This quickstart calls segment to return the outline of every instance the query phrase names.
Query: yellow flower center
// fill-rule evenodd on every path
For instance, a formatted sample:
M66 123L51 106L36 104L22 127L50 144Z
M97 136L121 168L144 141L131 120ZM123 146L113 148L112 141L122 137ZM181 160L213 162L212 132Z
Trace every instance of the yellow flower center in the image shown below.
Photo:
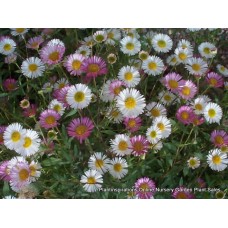
M113 167L116 172L121 172L122 170L123 169L121 164L120 163L116 163L116 165L115 163Z
M116 87L116 89L115 87L113 91L115 95L118 95L120 92L121 91L121 87Z
M181 113L181 117L183 120L187 120L189 117L189 113L185 111Z
M179 53L178 57L183 61L186 60L187 56L185 53Z
M191 159L189 162L190 167L194 167L196 164L196 160L195 159Z
M85 50L81 50L83 51L80 51L80 54L84 56L86 56L87 52Z
M94 73L98 72L100 69L98 65L96 64L90 64L88 68L88 71Z
M55 117L53 116L48 116L47 118L46 116L45 122L49 125L51 125L55 123Z
M143 142L137 141L139 142L135 142L133 146L133 150L137 152L139 152L143 150L144 148L143 144L141 143Z
M169 102L170 100L171 102L171 96L169 95L165 95L164 98L164 100Z
M63 83L59 83L58 88L61 89L65 87L65 83L61 82Z
M98 169L103 167L104 165L104 163L102 159L97 159L95 162L96 169L97 167Z
M130 72L126 72L124 76L125 80L130 81L133 79L133 74Z
M186 86L184 86L182 90L182 94L186 96L189 96L191 92L190 88Z
M171 60L172 63L176 63L177 61L176 57L173 57Z
M223 66L221 66L220 69L223 73L225 71L225 67Z
M30 165L32 166L29 166L30 171L30 175L33 176L37 175L36 174L37 169L36 169L35 165Z
M222 145L220 149L221 149L221 152L226 153L228 153L228 146L226 145Z
M118 145L118 149L122 151L125 151L128 147L128 145L126 141L120 141Z
M201 66L200 65L195 63L195 64L192 65L192 68L193 70L198 72L199 70L200 72Z
M80 125L76 127L75 132L77 134L81 136L82 135L86 132L87 128L85 125Z
M212 160L214 164L219 165L220 164L222 160L221 160L220 156L216 155L214 156L213 156Z
M202 105L198 103L195 105L195 109L199 111L202 111L203 109Z
M209 109L208 112L208 114L210 118L214 118L216 114L215 110L213 109Z
M81 61L77 60L75 60L72 62L72 66L73 70L79 70L81 66Z
M150 134L151 138L156 138L157 137L157 133L154 129L153 132L152 130Z
M157 68L157 64L155 62L151 62L148 64L148 68L151 70L156 70Z
M109 32L107 35L108 40L109 39L113 39L114 37L114 33L113 32Z
M166 46L166 42L163 40L159 40L157 43L157 45L161 48L165 48Z
M146 53L141 53L139 57L140 59L144 61L145 60L148 58L148 54Z
M29 175L29 174L28 170L24 169L21 169L19 172L19 177L21 181L24 181L28 179Z
M16 28L16 32L19 33L19 34L24 32L26 30L23 28Z
M165 125L162 123L158 123L157 126L161 131L164 131L165 129Z
M6 51L10 51L12 47L11 46L10 44L5 44L4 47L5 52Z
M39 67L35 64L31 64L29 65L29 69L31 72L35 72L38 68Z
M222 136L221 135L217 135L215 138L215 143L218 144L224 144L224 140Z
M25 136L24 141L23 147L26 148L30 147L32 143L32 141L30 137L26 137Z
M149 191L149 187L147 183L143 183L138 187L144 191Z
M180 192L178 193L176 198L179 199L187 199L187 195L183 192Z
M206 54L210 54L211 52L211 50L207 47L206 46L203 50L204 53Z
M94 177L88 177L87 179L87 183L90 184L96 184L96 181Z
M14 142L18 142L20 140L21 136L21 135L18 131L14 131L16 132L13 132L11 136L11 140Z
M136 121L133 119L132 119L128 121L128 125L131 129L132 128L136 126Z
M61 109L60 105L56 104L53 108L56 112L60 112L61 110Z
M130 97L126 99L125 102L125 107L128 109L134 109L136 106L136 100L132 97Z
M53 53L49 54L49 59L53 61L55 61L59 60L59 52L55 51L56 52L51 52Z
M127 42L126 47L128 50L133 50L135 46L133 43L128 43Z
M159 109L155 108L154 108L150 111L152 116L155 117L159 117L160 116L160 112Z
M74 96L74 98L76 102L80 102L84 101L85 97L85 94L83 92L79 91L80 92L76 92Z
M38 42L33 42L31 45L32 48L38 48L38 44L39 46Z
M211 78L210 77L209 82L212 86L216 86L218 83L217 79L213 78Z
M100 34L96 36L95 39L97 42L102 42L104 40L104 36L101 34Z
M178 82L175 80L169 80L168 85L169 83L170 88L175 89L178 87Z
M119 113L117 110L113 110L111 113L111 116L114 118L118 117Z

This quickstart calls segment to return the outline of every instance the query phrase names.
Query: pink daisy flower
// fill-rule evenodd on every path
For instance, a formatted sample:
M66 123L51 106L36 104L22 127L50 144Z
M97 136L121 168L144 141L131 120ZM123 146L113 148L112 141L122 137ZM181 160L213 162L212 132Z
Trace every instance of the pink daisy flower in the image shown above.
M216 73L212 72L207 74L206 79L207 83L213 87L220 88L218 87L223 87L224 81L223 77Z
M46 46L42 48L40 54L42 61L43 62L49 64L47 65L51 65L59 63L61 60L65 51L65 47L61 45L49 45L51 46L46 45Z
M103 75L107 73L107 67L105 61L101 58L97 56L93 56L84 60L82 64L81 70L85 73L87 77L91 77L94 78L100 75Z
M35 50L39 49L39 46L44 42L44 38L43 40L42 36L39 36L31 38L28 40L27 46L26 44L27 48L31 49L35 49Z
M220 147L224 145L228 145L228 136L227 132L226 132L223 130L215 130L211 133L211 137L210 139L213 144L218 147Z
M4 144L4 140L3 136L5 129L6 131L6 126L0 126L0 145L3 145Z
M125 125L127 130L128 130L132 133L138 131L142 124L142 119L139 117L133 118L125 117L124 120L124 125Z
M132 154L135 156L139 156L143 155L147 153L149 148L149 143L147 139L143 136L141 135L137 135L139 136L134 136L130 138L131 145L130 149L132 149Z
M126 84L122 81L118 80L115 80L111 82L109 88L110 94L113 98L117 96L118 94L119 96L119 94L123 88L124 85L126 88Z
M152 198L156 191L156 186L154 181L147 177L144 177L139 179L135 182L134 186L136 190L135 194L141 199L148 199Z
M9 171L8 166L9 161L2 161L4 162L0 163L0 180L9 181L10 181Z
M35 104L29 104L31 105L27 108L23 110L23 116L28 117L32 117L36 115L37 111L37 105Z
M71 87L72 86L66 86L61 89L57 91L59 92L56 93L56 99L63 104L64 104L65 107L70 107L70 106L67 102L66 98L68 91Z
M196 95L197 91L197 87L196 86L193 82L189 80L185 81L183 79L183 85L178 88L179 95L184 99L188 100L192 98Z
M177 188L176 187L172 195L175 199L191 199L195 198L193 194L191 193L190 189L183 187L185 186L181 186Z
M165 86L165 87L173 92L178 92L178 88L184 84L184 81L182 80L182 76L178 75L180 74L174 73L170 73L168 74L161 80L162 82Z
M41 127L42 127L46 129L49 129L57 126L58 124L58 122L57 122L60 118L61 117L59 113L53 110L49 109L48 109L44 111L40 114L40 122L39 120Z
M75 54L70 55L68 56L66 61L65 61L64 65L69 73L72 75L81 75L82 72L81 67L83 62L85 58L83 55L75 53Z
M8 79L7 79L3 82L3 86L6 91L13 91L17 89L18 88L18 84L17 80L10 78Z
M68 135L77 139L82 143L82 141L89 137L94 127L93 123L88 117L85 117L81 118L73 119L67 128L68 132Z
M188 106L181 106L178 110L176 114L176 119L177 117L178 121L182 122L182 123L187 125L192 123L193 119L195 116L194 112L192 108Z
M193 125L198 126L204 123L205 121L206 120L202 117L195 115L194 116L192 120Z

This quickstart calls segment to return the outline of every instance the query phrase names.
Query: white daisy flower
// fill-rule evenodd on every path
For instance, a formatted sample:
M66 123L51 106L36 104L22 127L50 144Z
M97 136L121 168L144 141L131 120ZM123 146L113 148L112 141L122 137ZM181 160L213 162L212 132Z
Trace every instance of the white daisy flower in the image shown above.
M87 46L83 45L77 49L75 53L78 54L80 54L84 56L85 57L86 57L90 56L91 52L91 49Z
M85 37L83 42L81 43L86 46L91 47L95 44L95 42L93 38L93 36L87 36L89 37Z
M175 101L177 102L178 100L176 96L172 93L169 91L162 91L158 94L158 98L160 102L166 105L169 105L175 102Z
M124 117L123 116L121 112L115 107L109 107L106 114L107 118L115 123L120 123L122 122Z
M146 105L144 96L142 96L138 90L127 88L120 92L116 99L117 103L116 105L117 107L123 115L125 117L136 117L141 114L142 114L144 109Z
M58 90L57 89L59 90L63 88L64 88L64 87L69 85L69 81L67 79L63 78L60 79L54 83L54 90Z
M203 59L199 58L191 57L193 58L189 58L186 62L186 68L190 73L191 74L200 76L204 75L207 71L208 70L208 66L207 61L206 63Z
M174 66L179 64L179 61L178 63L177 58L175 54L173 54L169 56L168 57L166 60L167 64L171 66Z
M128 172L128 165L125 159L117 157L116 157L110 161L109 169L109 173L115 178L120 179L124 177Z
M192 169L195 169L199 167L200 165L200 161L198 157L190 157L188 161L187 162L188 167Z
M218 104L211 102L209 103L205 106L204 111L203 113L206 120L210 123L217 123L219 124L223 114L221 107Z
M203 98L199 98L199 97L195 99L191 104L192 108L193 107L195 114L199 115L202 114L203 114L205 106L206 106L206 103L204 99Z
M29 58L28 58L22 62L21 68L23 75L24 75L30 78L36 78L42 76L44 71L45 71L45 66L44 64L39 58L35 57L31 57Z
M178 42L177 46L178 48L187 49L190 53L193 52L193 47L190 42L184 39L182 39Z
M123 35L126 36L130 36L128 37L139 39L140 37L140 36L136 30L135 28L129 28L131 29L127 29L126 31L123 31Z
M155 56L150 56L146 59L148 60L143 61L142 66L142 68L147 74L155 76L161 74L164 70L164 66L163 62L159 57Z
M139 59L143 61L147 60L148 56L149 58L149 53L146 51L140 51L138 57L139 55Z
M139 72L135 67L131 66L125 66L121 68L118 74L118 78L121 80L126 83L127 87L134 87L139 84L140 80L140 76Z
M17 123L13 123L8 126L4 132L3 136L4 140L4 144L7 148L12 150L16 149L22 145L24 141L24 139L23 141L26 131L21 125L22 124Z
M31 178L30 176L32 182L36 181L40 176L41 174L41 168L42 168L40 164L37 162L33 161L29 164L30 174Z
M214 44L208 42L204 42L200 44L198 48L198 50L201 56L207 58L213 58L217 53L217 49Z
M63 104L56 99L53 99L48 106L48 109L50 109L54 110L60 114L62 116L64 113L65 109L64 104Z
M15 156L17 157L13 157L9 162L7 166L9 174L10 172L10 171L13 167L17 165L17 163L21 162L26 163L27 162L25 158L21 156Z
M14 42L15 41L9 38L5 38L1 40L0 43L0 53L4 55L8 55L12 54L15 50L16 46L16 43Z
M110 162L110 160L107 156L100 152L97 152L95 153L91 156L90 157L88 163L88 167L93 170L95 170L101 173L102 174L103 174L108 171L108 166Z
M102 176L98 171L94 170L87 170L84 175L82 175L80 182L84 184L83 187L87 192L94 192L101 188L102 186L103 180Z
M38 152L40 145L41 141L36 131L32 130L28 129L30 130L26 130L26 132L24 136L23 137L23 144L15 149L16 152L21 155L25 157L30 156Z
M222 65L220 64L219 63L216 67L219 72L220 73L224 76L227 77L228 75L228 69Z
M65 44L59 39L54 39L50 40L47 44L47 46L54 46L58 45L64 47L65 47Z
M14 36L23 35L28 32L28 29L26 28L11 28L11 34Z
M165 34L157 34L153 37L152 41L153 49L154 47L155 51L165 53L169 52L172 48L173 42L169 36Z
M131 154L132 150L131 148L130 150L131 145L130 138L128 135L124 134L118 134L114 137L116 138L111 140L110 139L111 149L114 154L120 155L118 156L123 156Z
M191 52L187 49L183 49L180 47L181 48L176 48L175 50L175 54L178 62L181 63L186 63L187 60L192 57L192 52Z
M211 98L210 98L206 95L199 95L198 98L202 98L206 103L211 102Z
M121 34L119 29L116 29L112 28L114 29L109 29L105 32L107 32L107 38L105 42L107 44L111 45L115 45L116 41L119 41L121 38Z
M162 133L160 129L159 128L155 126L150 126L152 127L148 128L146 133L147 139L150 143L155 144L159 142L157 141L160 141L162 137Z
M156 118L155 119L153 123L153 126L157 127L161 132L162 136L162 138L166 138L169 137L170 133L171 135L171 124L170 120L167 117L161 116Z
M212 170L218 171L222 171L227 168L228 162L227 155L226 153L222 153L221 150L217 149L212 149L214 150L210 150L208 155L207 156L207 162Z
M149 103L146 107L147 110L146 115L153 119L160 116L166 116L167 114L166 108L161 104L156 102L153 102Z
M72 107L70 108L81 109L82 109L86 107L90 104L92 98L92 94L90 89L86 85L79 83L81 84L76 84L75 86L71 86L67 93L66 98L67 103Z
M140 51L141 47L141 43L135 38L131 38L130 36L126 36L128 37L125 37L120 41L121 45L121 50L124 54L133 55L137 54Z
M155 154L156 153L163 148L163 143L160 141L156 142L158 143L152 144L151 142L150 147L150 149L154 150Z
M107 35L106 31L96 31L93 35L93 39L98 43L102 43L103 42L107 39Z

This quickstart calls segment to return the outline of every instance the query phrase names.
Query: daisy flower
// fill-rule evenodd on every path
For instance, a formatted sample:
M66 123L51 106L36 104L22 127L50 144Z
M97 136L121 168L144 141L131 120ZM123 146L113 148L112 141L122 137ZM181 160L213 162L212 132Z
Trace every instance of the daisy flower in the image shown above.
M153 126L157 127L161 132L162 136L162 138L166 138L169 137L170 133L171 135L171 124L170 120L167 117L161 116L154 119L154 121Z
M224 87L227 91L228 89L228 82L224 82Z
M142 124L142 119L140 117L132 118L125 117L124 120L124 124L127 130L128 130L132 133L138 131Z
M61 117L59 113L54 110L53 110L48 109L44 111L40 114L39 121L39 122L41 126L42 127L46 129L49 129L55 127L59 124L58 121Z
M22 36L28 32L28 29L26 28L11 28L11 33L14 37L15 36L21 35Z
M15 148L15 151L19 154L25 157L30 156L38 152L40 145L41 140L40 139L36 131L32 130L28 129L30 130L26 130L26 132L23 138L23 144L19 147Z
M213 87L217 88L222 87L223 87L224 83L223 77L217 74L218 73L210 72L206 77L206 79L207 83Z
M41 171L40 171L42 167L41 166L38 162L32 161L29 165L31 180L33 182L37 180L40 176L41 175Z
M155 144L159 142L162 138L162 134L161 130L158 127L154 126L150 126L152 127L148 128L146 133L147 139L150 143Z
M172 93L168 91L162 91L158 94L158 98L160 102L166 105L169 105L176 101L177 101L177 100L176 96Z
M186 63L186 68L189 72L190 74L198 76L203 76L208 70L208 66L207 61L206 63L203 59L199 58L191 57L193 58L189 58Z
M44 41L45 40L41 37L43 36L38 36L36 37L30 38L28 41L26 46L28 47L26 48L38 50L40 46Z
M86 58L83 62L81 68L82 72L86 73L86 76L94 78L100 75L108 74L106 73L108 72L107 67L105 62L101 57L95 56L91 56L93 57Z
M70 85L69 81L67 79L63 78L60 79L54 83L54 86L53 86L55 90L60 90L65 87Z
M95 43L94 38L93 40L93 36L87 36L89 37L85 37L83 42L81 43L84 45L91 48Z
M218 125L222 117L223 112L222 111L221 107L215 103L211 102L210 102L205 106L204 111L203 113L206 120L210 123L218 123Z
M205 100L201 97L199 97L195 99L191 104L191 105L194 110L195 114L199 115L202 114L203 114L204 109L206 105L206 104Z
M216 67L219 72L220 73L224 76L226 76L224 77L228 76L228 69L222 65L220 64L219 63Z
M146 59L148 60L143 61L142 66L142 68L147 74L155 76L161 74L164 70L164 66L163 62L159 57L155 56L150 56Z
M47 45L41 49L40 54L42 61L43 62L49 64L47 65L51 65L59 63L61 61L65 51L65 47L61 45Z
M196 86L192 81L188 80L187 81L183 81L183 85L178 88L179 96L183 98L184 99L188 100L193 98L196 94L197 92L197 88Z
M167 115L167 111L165 107L161 104L156 102L153 102L149 103L146 107L146 111L147 109L146 115L153 119L160 116L165 116Z
M139 72L135 67L129 66L125 66L121 68L118 74L118 78L124 82L127 86L128 87L134 87L139 84L140 80L140 76Z
M21 125L22 124L17 123L13 123L6 127L6 128L3 134L4 144L7 148L13 150L19 147L23 144L23 140L25 133L25 131Z
M98 43L102 43L103 42L107 39L107 35L106 31L96 31L93 35L93 39Z
M212 149L214 150L210 150L208 155L207 156L207 162L212 170L218 171L222 171L227 168L228 161L227 156L227 154L226 153L222 153L221 150L217 149Z
M147 60L148 56L149 58L149 53L145 51L140 51L138 55L140 60L144 61Z
M23 116L28 117L34 117L36 115L37 111L37 106L35 104L31 104L29 107L23 110Z
M111 53L107 56L107 59L108 63L112 64L116 63L117 57L115 54Z
M156 153L163 148L163 143L160 141L158 141L158 142L154 144L152 143L151 142L149 148L150 146L150 149L154 150L154 153Z
M160 52L165 53L169 52L172 48L173 42L169 36L165 34L157 34L153 37L152 41L152 45L156 52Z
M28 99L24 99L20 101L20 106L22 109L26 109L30 107L30 103Z
M185 186L181 186L179 187L174 189L174 193L173 191L172 196L173 197L176 199L193 199L194 197L194 196L189 189L184 187Z
M83 188L88 192L95 192L102 187L103 179L101 175L98 171L94 170L87 170L84 175L83 174L80 181L83 185L84 183Z
M120 179L124 177L128 172L128 165L126 160L122 158L116 157L114 158L110 161L109 169L109 173L115 178Z
M115 123L121 123L123 119L123 116L119 110L115 107L110 107L107 111L106 115L108 119L109 119Z
M211 135L210 139L213 144L218 147L220 147L224 145L228 145L228 136L227 132L226 132L223 130L214 130L211 134Z
M140 51L141 47L141 43L135 38L133 38L129 36L126 36L128 37L124 37L120 42L121 46L121 51L125 54L127 54L131 56L136 54Z
M188 161L187 162L188 167L192 169L195 169L199 167L200 165L200 161L198 157L190 157Z
M149 148L149 143L147 139L143 136L141 135L137 135L139 136L134 136L130 138L130 140L131 144L130 149L132 149L132 154L135 156L141 156L147 153Z
M91 49L87 46L83 45L77 49L75 53L78 54L80 54L86 58L86 57L90 56L91 52Z
M206 95L200 95L197 97L201 99L202 98L206 103L211 102L211 98L210 98Z
M192 57L192 53L187 49L183 49L180 47L181 48L176 48L175 50L175 54L178 62L181 63L186 63L189 58Z
M204 42L202 43L198 46L198 50L201 56L207 58L213 58L217 53L217 49L214 44L208 42Z
M139 91L135 89L129 89L127 88L120 92L116 99L117 101L117 107L123 115L125 117L136 117L143 113L143 109L144 109L146 105L145 102L145 98L141 95Z
M42 76L44 71L45 71L45 67L43 63L39 58L35 57L31 57L22 62L21 68L22 74L30 78L36 78Z
M168 90L171 90L173 92L177 92L179 87L183 85L183 83L182 76L176 73L170 73L168 74L161 80L162 82Z
M68 104L72 107L70 108L78 109L82 109L86 107L90 104L92 96L91 90L90 90L88 86L85 85L80 83L81 84L76 84L75 86L71 86L67 93L66 99Z
M175 54L171 54L173 55L168 56L166 60L167 64L171 66L174 66L179 64L179 63Z
M0 180L6 181L10 181L10 177L9 175L10 171L8 167L8 165L9 161L4 161L0 163Z
M54 39L50 40L47 44L47 46L57 46L57 45L61 46L65 48L65 46L63 42L59 39Z
M100 152L97 152L95 153L91 156L90 157L88 163L88 167L93 170L95 170L102 174L103 174L108 171L108 166L110 162L110 160L107 156Z
M55 99L53 100L52 100L48 106L48 109L54 110L55 111L61 115L61 117L64 113L65 109L64 104L63 104L56 99Z
M156 187L155 182L151 179L147 177L144 177L139 179L135 182L134 187L136 190L135 195L136 193L136 197L137 195L139 199L150 199L154 195L156 191Z
M105 32L107 32L107 38L105 42L107 44L111 45L115 45L116 41L119 41L121 38L121 34L119 29L116 29L112 28L114 29L109 29Z
M73 54L67 57L66 61L65 61L64 65L69 73L72 75L81 75L82 71L81 68L83 60L84 62L85 57L81 54L80 54L74 53L76 54Z
M67 128L68 135L71 137L73 137L80 141L81 144L82 142L82 141L89 137L94 127L93 122L87 117L83 117L81 118L77 118L72 120L70 123Z
M228 145L222 145L220 148L221 152L224 153L228 153Z
M7 127L5 126L0 126L0 145L4 144L4 140L3 136L4 132L5 131Z
M16 62L17 58L17 55L13 53L8 55L5 57L5 62L6 64L10 64Z
M187 125L192 123L193 119L195 116L193 109L190 107L185 105L183 106L182 106L177 110L176 117L178 120L178 121L182 122L182 123Z
M11 38L7 37L0 40L0 53L4 55L8 55L12 54L15 50L16 46L16 43Z
M189 52L193 52L193 47L190 42L184 39L182 39L178 42L177 47L180 48L189 50Z
M71 87L72 86L66 86L64 87L58 91L56 98L57 100L63 104L64 104L65 107L70 107L70 106L67 102L67 94L69 90Z
M194 126L198 126L204 123L205 121L206 120L202 117L195 115L194 116L192 122Z
M115 139L110 140L111 148L112 152L120 156L123 156L131 154L132 150L131 148L130 150L131 145L130 138L128 135L124 134L117 134L115 137Z

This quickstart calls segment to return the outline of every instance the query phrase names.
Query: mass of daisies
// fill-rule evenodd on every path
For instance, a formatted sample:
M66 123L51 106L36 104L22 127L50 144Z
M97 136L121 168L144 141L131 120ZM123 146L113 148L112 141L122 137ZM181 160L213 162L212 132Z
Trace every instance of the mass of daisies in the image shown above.
M32 198L107 199L165 199L226 198L228 181L228 29L199 29L195 28L183 29L105 29L38 29L12 28L14 29L0 29L0 197L4 199Z

